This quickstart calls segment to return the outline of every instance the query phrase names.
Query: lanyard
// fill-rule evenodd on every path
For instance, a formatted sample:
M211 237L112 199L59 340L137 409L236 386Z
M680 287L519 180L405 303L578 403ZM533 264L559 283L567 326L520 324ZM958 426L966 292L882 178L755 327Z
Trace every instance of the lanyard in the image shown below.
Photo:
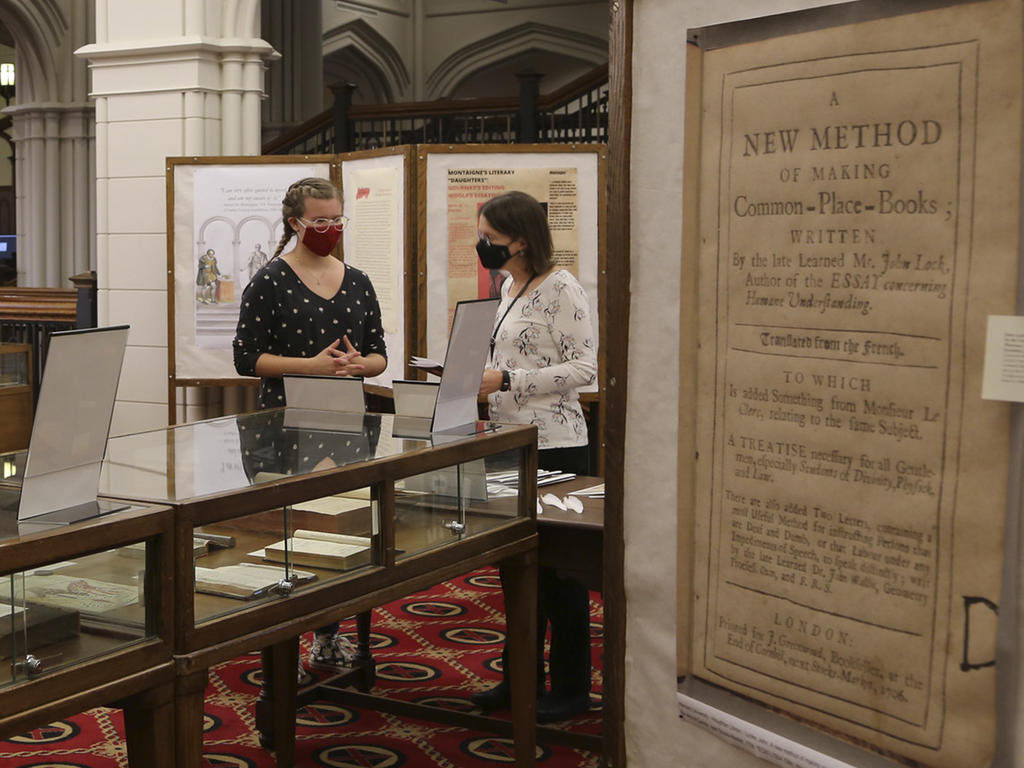
M534 273L527 281L514 298L500 318L495 326L490 339L490 354L492 361L496 341L496 337L502 323L518 299L523 295L530 285L536 275Z

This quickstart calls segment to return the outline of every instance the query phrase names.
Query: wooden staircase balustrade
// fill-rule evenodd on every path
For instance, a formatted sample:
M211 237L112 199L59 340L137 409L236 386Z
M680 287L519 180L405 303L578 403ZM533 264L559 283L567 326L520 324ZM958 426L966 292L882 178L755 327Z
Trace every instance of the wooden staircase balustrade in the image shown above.
M67 290L44 288L1 287L0 292L0 323L12 321L59 323L66 323L74 326L77 316L77 308L78 292L74 289Z
M543 141L558 143L607 141L608 66L603 65L545 96L530 97L529 78L523 77L520 97L509 97L361 105L348 105L352 88L335 88L335 100L343 109L332 107L264 145L263 154L318 154L414 143L502 143ZM523 109L537 118L530 135L520 135ZM533 108L525 101L535 97Z

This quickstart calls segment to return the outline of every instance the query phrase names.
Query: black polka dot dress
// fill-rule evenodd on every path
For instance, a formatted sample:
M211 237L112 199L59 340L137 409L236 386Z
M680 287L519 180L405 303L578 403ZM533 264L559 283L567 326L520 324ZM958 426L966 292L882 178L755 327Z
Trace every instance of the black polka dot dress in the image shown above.
M240 375L255 376L255 364L263 353L291 357L313 357L330 344L346 335L355 349L364 356L374 353L387 357L379 304L373 287L366 273L346 264L344 279L338 292L332 299L325 299L310 290L284 260L276 258L259 270L243 292L238 324L233 345L235 369ZM261 378L258 403L260 409L285 405L283 380L279 378Z

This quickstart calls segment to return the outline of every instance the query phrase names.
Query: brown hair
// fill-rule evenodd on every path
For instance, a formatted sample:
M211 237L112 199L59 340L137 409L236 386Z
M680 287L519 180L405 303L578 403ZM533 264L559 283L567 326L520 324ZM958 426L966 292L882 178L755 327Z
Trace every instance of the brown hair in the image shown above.
M478 211L496 231L513 239L521 238L527 243L523 257L528 267L536 274L543 274L553 267L553 246L545 210L535 198L521 191L510 191L489 199Z
M284 228L284 232L272 257L277 257L291 238L295 233L288 221L291 217L300 218L305 212L305 202L307 198L311 198L324 200L337 199L341 201L341 194L331 181L318 177L308 177L299 180L290 185L282 201L282 216Z

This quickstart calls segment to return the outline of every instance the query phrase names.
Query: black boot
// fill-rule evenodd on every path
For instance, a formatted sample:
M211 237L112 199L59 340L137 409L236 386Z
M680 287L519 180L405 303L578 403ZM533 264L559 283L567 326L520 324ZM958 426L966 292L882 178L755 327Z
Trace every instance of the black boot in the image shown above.
M559 695L552 692L544 695L537 701L536 716L537 722L541 724L563 721L590 710L590 700L589 695L585 693L572 695Z
M487 690L477 692L470 695L470 701L478 708L485 712L489 712L495 710L509 709L511 700L509 684L507 680L503 680L493 687Z

